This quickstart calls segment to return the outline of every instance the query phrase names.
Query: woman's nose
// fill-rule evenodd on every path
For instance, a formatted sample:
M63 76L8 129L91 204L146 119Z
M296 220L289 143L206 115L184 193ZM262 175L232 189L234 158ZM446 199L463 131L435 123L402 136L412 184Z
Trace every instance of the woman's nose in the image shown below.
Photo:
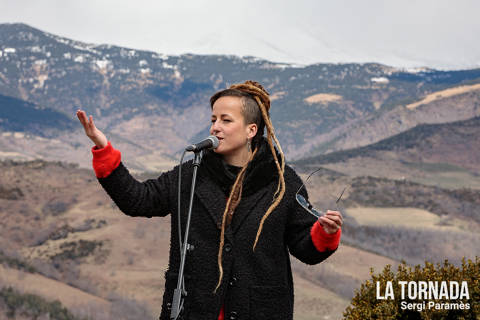
M212 134L213 134L219 131L219 126L217 121L213 121L211 125L211 129L210 130Z

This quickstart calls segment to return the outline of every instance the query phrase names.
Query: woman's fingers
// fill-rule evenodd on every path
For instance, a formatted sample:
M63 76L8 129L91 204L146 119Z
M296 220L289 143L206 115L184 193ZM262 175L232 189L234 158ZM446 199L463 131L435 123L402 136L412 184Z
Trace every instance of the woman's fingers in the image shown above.
M91 114L89 120L89 125L92 129L96 129L96 127L93 120L93 116Z
M81 111L82 110L77 110L76 114L79 120L82 124L84 127L86 122L86 117L85 112Z
M342 225L342 221L339 219L335 217L331 217L325 216L323 217L326 219L324 220L329 222L329 225L341 227Z
M343 219L341 214L339 211L335 211L327 210L326 214L320 217L319 220L324 229L327 233L334 233L341 227L343 223Z
M78 110L77 112L77 116L79 119L84 128L87 130L88 127L89 129L89 120L85 112L81 110Z
M83 110L78 110L77 112L77 116L79 119L85 130L87 134L92 134L95 129L95 125L93 123L93 116L90 115L89 119L86 114Z
M321 225L327 234L332 234L338 231L339 227L336 223L331 220L330 220L324 216L321 216L318 220Z
M340 225L335 221L325 216L322 216L318 219L320 220L325 224L330 227L333 228L340 227Z
M327 210L326 214L324 215L328 218L329 218L334 221L340 226L343 224L343 218L340 212L339 211L335 211Z
M96 127L93 120L93 116L91 114L88 118L86 114L83 110L77 110L77 116L84 128L86 135L95 143L98 148L102 148L106 146L108 143L108 141L105 135L99 130Z

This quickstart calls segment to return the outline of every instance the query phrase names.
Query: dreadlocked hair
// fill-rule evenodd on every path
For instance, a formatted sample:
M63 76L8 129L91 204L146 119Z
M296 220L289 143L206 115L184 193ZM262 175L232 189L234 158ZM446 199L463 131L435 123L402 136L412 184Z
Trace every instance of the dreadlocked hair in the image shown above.
M257 134L252 140L252 147L254 150L247 162L242 168L238 174L230 192L222 219L222 223L218 256L219 278L214 293L220 287L223 276L222 256L224 243L225 228L230 222L234 212L241 199L243 182L248 164L255 156L258 150L260 141L263 136L264 128L267 127L267 140L279 174L279 179L276 191L270 206L261 219L253 246L254 251L265 221L270 214L278 205L284 196L285 190L285 184L284 175L285 165L284 154L278 140L275 135L274 128L269 116L270 104L270 100L268 92L257 82L248 80L244 83L231 85L230 88L218 92L210 98L210 102L212 109L215 101L224 96L237 96L242 98L243 109L242 111L246 124L256 123L258 128ZM275 142L280 155L280 161L279 161L273 142Z

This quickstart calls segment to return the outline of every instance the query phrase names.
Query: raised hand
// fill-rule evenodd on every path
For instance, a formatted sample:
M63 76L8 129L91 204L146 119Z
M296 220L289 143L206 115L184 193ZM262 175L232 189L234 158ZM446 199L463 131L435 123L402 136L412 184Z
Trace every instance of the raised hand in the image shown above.
M97 128L96 127L93 121L93 117L91 114L89 118L88 119L86 113L82 110L77 110L76 114L78 118L83 126L85 131L85 133L95 144L98 148L103 148L108 145L108 141L105 135Z

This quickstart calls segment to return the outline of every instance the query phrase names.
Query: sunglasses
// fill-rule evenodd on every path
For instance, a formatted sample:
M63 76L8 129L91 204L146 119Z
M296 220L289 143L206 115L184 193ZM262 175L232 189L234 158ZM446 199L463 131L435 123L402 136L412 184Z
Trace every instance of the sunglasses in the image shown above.
M308 212L314 216L318 218L319 218L326 213L315 209L301 194L299 194L300 190L305 186L305 184L312 175L322 169L323 168L319 168L311 173L297 191L295 196L297 201L300 205L302 207ZM340 201L344 193L348 186L345 186L341 193L335 202L338 210L338 204Z

